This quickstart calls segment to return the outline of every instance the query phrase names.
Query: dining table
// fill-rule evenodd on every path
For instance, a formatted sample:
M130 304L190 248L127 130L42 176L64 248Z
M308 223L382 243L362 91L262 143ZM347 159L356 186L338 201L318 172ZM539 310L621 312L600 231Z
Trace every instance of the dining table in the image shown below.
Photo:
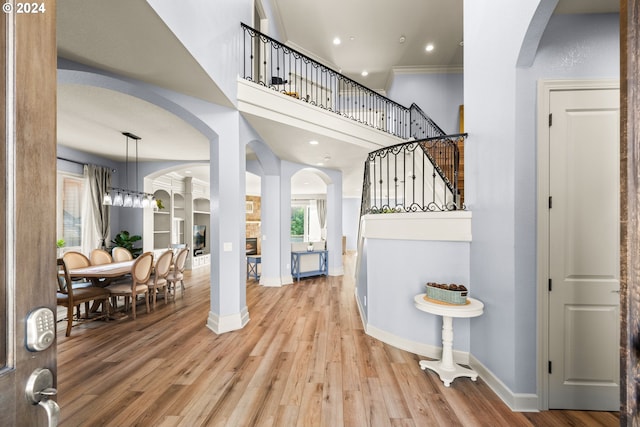
M69 274L72 279L80 279L78 278L89 279L96 286L104 287L107 286L116 279L131 273L134 262L134 260L125 261L96 265L72 269L69 270ZM114 308L108 300L106 302L109 319L116 319L115 314L115 306ZM91 313L97 311L98 305L95 301L90 309Z
M134 262L134 260L130 260L128 261L124 261L98 265L94 265L80 268L70 269L69 273L72 279L85 278L90 280L97 286L106 286L112 282L113 280L131 273Z

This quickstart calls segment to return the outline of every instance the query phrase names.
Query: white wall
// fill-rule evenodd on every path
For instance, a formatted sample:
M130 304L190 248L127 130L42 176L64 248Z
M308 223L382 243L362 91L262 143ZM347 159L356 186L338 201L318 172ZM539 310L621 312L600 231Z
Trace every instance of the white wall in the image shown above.
M179 1L165 0L146 0L149 4L170 28L191 54L232 102L236 101L238 71L241 63L241 44L242 34L240 22L251 24L253 17L253 0L210 0L206 1L196 0L183 0Z
M346 236L346 249L349 251L353 251L357 250L357 244L358 230L360 218L360 208L361 202L360 198L344 198L342 202L342 215L343 235Z

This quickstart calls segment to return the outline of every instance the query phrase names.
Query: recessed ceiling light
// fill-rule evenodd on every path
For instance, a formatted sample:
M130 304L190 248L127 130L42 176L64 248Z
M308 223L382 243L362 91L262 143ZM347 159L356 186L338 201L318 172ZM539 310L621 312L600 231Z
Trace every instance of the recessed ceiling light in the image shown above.
M399 39L399 43L401 43L401 44L405 42L406 41L406 37L403 35L401 35Z
M333 40L333 44L336 45L340 45L341 43L341 39L339 37L335 37Z
M321 162L319 162L315 164L317 165L315 166L321 166L325 165Z
M430 43L426 45L425 50L428 52L430 52L434 50L434 45Z
M362 71L361 75L364 77L368 76L368 71L364 70L365 71Z
M349 39L351 41L353 41L357 38L354 36L350 36Z
M310 143L308 144L313 145L317 145L320 143L316 140L312 140L308 142Z

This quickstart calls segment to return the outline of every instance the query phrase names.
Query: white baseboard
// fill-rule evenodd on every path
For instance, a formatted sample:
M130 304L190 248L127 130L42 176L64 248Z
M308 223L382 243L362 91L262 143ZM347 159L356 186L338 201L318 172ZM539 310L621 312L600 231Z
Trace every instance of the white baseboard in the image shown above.
M235 313L230 315L220 316L210 311L207 322L207 327L217 334L220 334L241 329L250 321L247 307L245 306L239 313Z
M511 410L515 412L539 412L538 404L539 400L537 395L532 393L514 393L498 378L477 359L467 352L458 351L454 350L454 361L457 363L471 366L478 374ZM366 318L363 314L363 310L356 295L357 305L367 334L385 343L406 351L433 359L440 359L442 352L442 348L437 346L430 345L409 340L402 338L373 326L364 324Z
M284 285L294 284L293 276L291 275L286 275L281 277L281 284Z
M269 287L280 287L283 285L282 281L280 277L270 277L260 276L259 284L262 286Z
M358 291L357 286L354 291L354 295L357 305L360 316L364 330L365 330L366 333L367 324L366 326L367 318L367 317L360 303L360 301L358 297Z
M330 266L328 273L329 276L340 276L344 275L344 268L341 264L341 266L337 268L331 268Z
M433 359L441 359L442 348L440 347L417 342L403 338L382 330L370 325L366 325L365 332L369 335L388 344L400 349L426 357ZM453 352L454 362L462 364L469 364L469 353L455 350Z
M538 406L539 400L537 394L529 393L514 393L498 378L485 366L471 354L470 359L470 365L489 386L512 411L521 412L539 412Z

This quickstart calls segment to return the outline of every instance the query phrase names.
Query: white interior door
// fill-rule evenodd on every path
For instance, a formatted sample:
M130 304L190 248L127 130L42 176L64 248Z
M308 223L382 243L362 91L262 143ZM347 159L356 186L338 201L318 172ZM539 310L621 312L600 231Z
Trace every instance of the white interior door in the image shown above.
M550 95L551 123L549 141L549 193L551 197L549 213L549 268L551 283L549 298L549 408L596 410L619 410L619 235L619 91L615 89L593 90L552 91Z

